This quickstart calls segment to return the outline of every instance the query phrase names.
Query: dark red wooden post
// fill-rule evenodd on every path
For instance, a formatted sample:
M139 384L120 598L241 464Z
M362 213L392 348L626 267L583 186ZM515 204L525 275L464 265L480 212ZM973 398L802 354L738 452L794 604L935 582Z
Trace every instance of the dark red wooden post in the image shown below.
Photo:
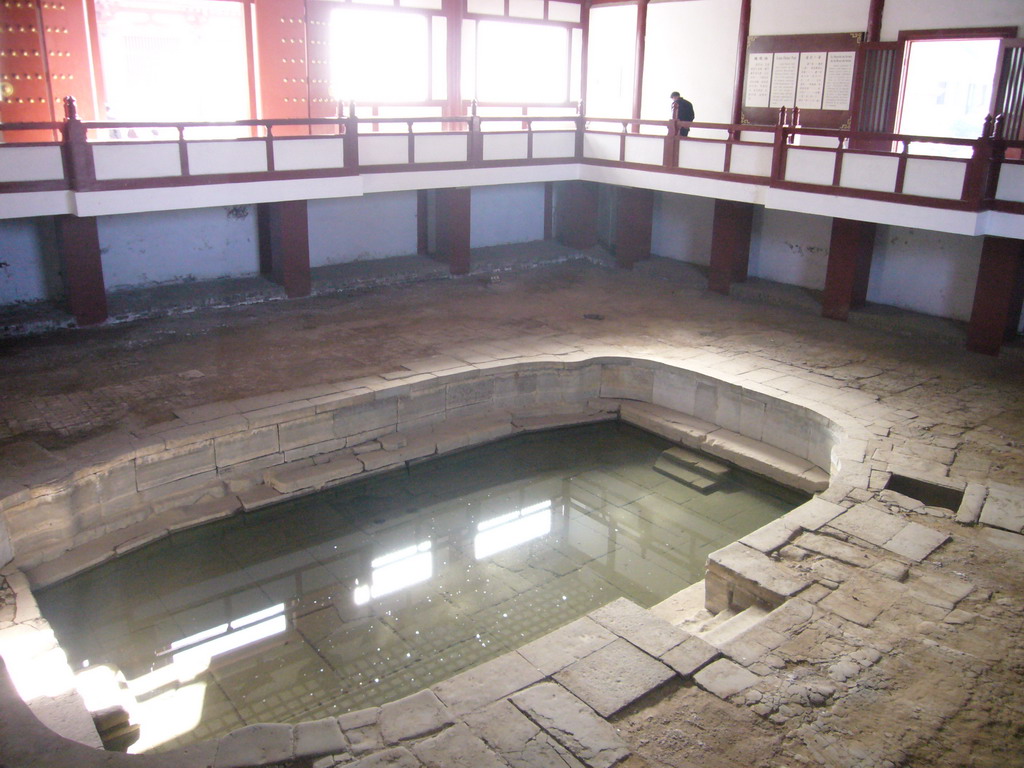
M308 296L311 289L311 276L309 250L307 200L267 203L258 205L258 223L261 273L283 286L289 298Z
M359 123L356 113L355 101L351 101L349 107L349 115L344 120L343 148L344 152L344 167L351 173L359 173L359 160L358 143Z
M968 325L967 348L972 351L992 355L997 355L1003 342L1016 334L1024 301L1024 241L1008 238L985 236L984 238L971 318Z
M850 309L862 307L866 302L871 263L873 255L876 227L875 223L833 218L822 308L822 316L833 319L847 320Z
M63 143L62 147L66 176L71 188L75 190L89 190L95 185L95 171L92 149L87 140L87 130L78 117L76 101L73 96L64 97L65 121L63 127Z
M471 189L467 187L437 190L435 198L436 244L436 258L448 264L451 274L456 275L468 274L470 268L471 214Z
M556 185L555 212L555 237L567 247L584 249L594 247L598 242L597 224L599 193L599 187L595 183L583 181L568 181Z
M712 227L712 238L709 271L709 289L727 295L733 282L742 282L746 280L749 261L750 240L752 231L754 206L749 203L717 199L715 203Z
M71 215L55 216L56 237L67 306L79 325L90 325L100 323L107 319L108 313L96 217L79 217Z
M627 187L622 187L617 190L617 201L615 243L615 255L617 266L631 270L637 261L649 258L651 245L654 201L654 194L652 190Z

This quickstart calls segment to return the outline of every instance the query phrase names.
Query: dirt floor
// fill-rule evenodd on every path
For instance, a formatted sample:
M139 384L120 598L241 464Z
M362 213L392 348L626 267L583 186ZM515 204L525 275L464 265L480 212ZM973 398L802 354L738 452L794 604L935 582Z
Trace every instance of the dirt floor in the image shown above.
M1014 346L997 358L968 354L959 338L950 343L948 321L934 321L935 333L928 333L930 319L894 314L888 324L828 321L783 298L773 304L708 293L697 269L653 259L628 272L573 263L515 273L431 282L344 295L269 302L0 342L0 446L27 439L56 452L119 426L130 429L172 419L177 408L389 372L410 361L490 345L507 348L510 356L543 352L545 344L572 345L596 354L656 355L662 350L686 348L726 356L740 366L752 360L799 366L807 379L871 394L908 417L886 429L898 452L902 440L914 445L914 458L939 462L960 479L1024 485L1024 354ZM939 520L955 537L921 568L964 578L977 588L953 611L939 618L923 603L889 605L870 627L814 620L796 629L779 651L784 663L765 690L752 691L739 703L723 701L689 683L662 688L618 716L615 722L636 752L624 765L717 768L785 766L1024 766L1024 550L995 546L977 529ZM859 659L864 671L850 682L834 661L844 653Z

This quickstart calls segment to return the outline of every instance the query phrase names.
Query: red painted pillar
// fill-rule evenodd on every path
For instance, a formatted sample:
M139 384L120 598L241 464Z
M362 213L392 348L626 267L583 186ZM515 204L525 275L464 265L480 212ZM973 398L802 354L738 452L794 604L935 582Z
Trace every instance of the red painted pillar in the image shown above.
M80 326L101 323L107 319L108 313L97 224L95 217L80 217L69 215L55 216L57 245L68 308Z
M565 245L572 248L591 248L598 244L598 229L597 225L599 198L599 187L595 183L583 181L568 181L558 185L556 189L555 210L555 233L558 240Z
M968 327L967 348L971 351L992 355L997 355L1003 342L1015 335L1020 321L1024 296L1024 241L1008 238L985 236L984 238L972 312Z
M307 202L303 200L258 204L258 224L261 273L283 286L288 297L292 298L310 295L311 275L309 253Z
M866 302L871 263L873 255L876 225L873 223L833 218L822 310L823 317L839 320L846 320L851 309L862 307Z
M754 204L719 199L715 201L712 229L712 236L709 278L709 289L727 295L732 282L742 282L746 280L749 261L750 242L753 222Z
M470 214L471 188L437 189L435 200L436 244L436 258L448 264L451 274L456 275L467 274L470 269L470 249L471 221Z
M617 189L617 201L615 243L615 254L617 266L631 270L636 262L650 257L653 217L654 195L652 190L624 187Z

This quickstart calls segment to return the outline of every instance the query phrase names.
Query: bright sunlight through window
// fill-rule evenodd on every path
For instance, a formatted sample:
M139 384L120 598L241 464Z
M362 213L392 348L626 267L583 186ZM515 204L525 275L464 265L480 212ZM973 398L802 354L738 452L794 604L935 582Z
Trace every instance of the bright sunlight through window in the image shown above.
M416 14L359 8L343 7L332 12L330 28L331 93L334 100L364 102L419 102L428 100L429 57L427 16Z
M483 21L478 24L476 52L476 98L485 102L512 103L562 103L568 100L569 50L569 34L565 28L544 25L489 21Z
M975 139L981 135L984 120L989 110L995 68L1000 45L998 39L975 39L971 40L935 40L913 41L909 47L899 132L908 134ZM927 144L915 143L915 150L932 153ZM968 155L970 148L963 148Z

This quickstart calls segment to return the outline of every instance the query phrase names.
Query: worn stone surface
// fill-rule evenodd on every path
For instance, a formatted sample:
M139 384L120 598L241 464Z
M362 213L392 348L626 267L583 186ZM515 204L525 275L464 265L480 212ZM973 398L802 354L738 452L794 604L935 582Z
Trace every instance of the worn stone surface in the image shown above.
M709 665L695 674L694 679L699 685L723 699L745 690L758 682L758 676L752 673L743 667L728 659L723 658L713 662Z
M554 675L556 680L603 716L608 717L673 677L673 670L626 641L619 639L572 664Z
M436 731L454 722L453 717L433 692L429 690L424 690L394 702L381 706L378 722L382 738L386 744L394 744L398 742L423 736Z
M1017 533L1024 532L1024 491L1019 488L1012 488L998 484L990 487L988 495L984 502L980 515L980 521L985 524Z
M658 618L631 601L624 598L620 598L590 613L589 617L612 632L653 656L660 656L687 638L686 634L666 621Z
M420 741L412 747L413 754L428 768L507 768L507 764L465 725L460 723L453 726L432 737Z
M680 675L685 677L690 676L697 670L719 655L719 649L697 636L689 636L686 640L671 649L661 656L661 660L670 666Z
M293 756L293 726L280 724L259 724L245 727L229 734L220 740L212 768L241 768L279 762L289 759Z
M581 764L563 747L541 728L507 700L503 699L483 709L465 716L465 723L492 748L512 768L535 768L539 766L549 766L553 768L577 768Z
M519 653L545 675L550 675L560 670L577 660L615 641L616 635L589 617L585 616L521 647Z
M627 746L617 733L614 727L596 715L593 710L562 687L552 683L541 683L511 697L512 703L531 720L545 730L574 756L590 768L609 768L624 759L629 753Z
M459 715L475 710L536 682L545 676L517 652L510 652L436 685L432 689L438 697L454 714Z
M347 750L348 743L336 718L327 718L317 721L311 721L299 723L294 726L294 753L296 757L307 757L341 753Z

